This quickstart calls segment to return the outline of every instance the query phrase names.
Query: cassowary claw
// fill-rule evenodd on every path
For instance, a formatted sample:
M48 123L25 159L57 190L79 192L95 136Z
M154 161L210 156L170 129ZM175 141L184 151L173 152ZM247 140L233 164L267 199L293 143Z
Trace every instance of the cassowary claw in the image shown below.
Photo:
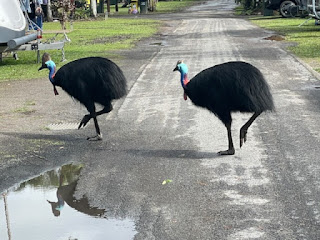
M246 139L247 131L245 130L240 130L240 149L245 142L246 142L247 138Z
M81 121L78 127L79 130L81 127L85 127L87 123L88 123L91 118L92 117L88 114L89 115L85 115Z
M221 155L234 155L235 154L235 150L233 149L229 149L225 151L220 151L216 154Z
M98 134L98 135L92 137L88 137L87 140L92 141L99 141L103 139L102 136L102 134Z

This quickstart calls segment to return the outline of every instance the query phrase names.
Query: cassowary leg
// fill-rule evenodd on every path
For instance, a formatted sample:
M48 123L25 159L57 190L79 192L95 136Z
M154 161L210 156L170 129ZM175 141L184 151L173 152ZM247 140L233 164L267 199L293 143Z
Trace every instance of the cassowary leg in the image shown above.
M96 113L96 117L97 116L107 113L111 112L113 109L113 107L110 102L109 105L105 106L102 110Z
M96 116L96 115L93 117L94 123L96 130L97 135L92 137L88 137L87 140L93 141L97 141L102 140L102 135L100 131L100 126L99 128L98 122Z
M254 113L252 117L241 127L240 132L240 149L242 146L244 142L245 144L246 140L246 136L248 128L250 127L253 122L261 113Z
M95 112L95 107L92 108L94 109L91 109L87 108L89 112L94 112L94 114L88 114L84 116L78 127L79 130L81 127L85 127L86 125L89 121L89 120L95 116L97 116L101 115L105 113L107 113L113 110L113 108L110 102L109 105L105 106L101 111L97 112Z
M95 113L94 112L95 116L93 117L96 130L97 134L96 136L92 137L88 137L87 140L94 141L102 140L102 135L100 131L100 126L99 128L98 122L96 117L105 113L107 113L111 111L112 111L113 107L112 108L111 102L109 105L104 107L105 108L100 111Z
M231 127L231 120L230 122L225 124L226 128L227 128L228 138L228 150L224 151L221 151L217 153L220 155L234 155L235 151L232 138Z
M89 115L85 115L82 121L82 124L85 126L90 119L93 118L96 131L97 135L92 137L88 137L87 140L94 141L102 140L102 133L101 135L99 124L98 126L97 116L101 115L108 112L112 111L113 108L110 102L109 104L104 107L101 111L97 112L94 111L94 112ZM80 123L80 125L79 128L81 125Z
M79 125L78 128L79 130L81 127L85 127L86 125L92 117L91 114L88 114L84 116Z

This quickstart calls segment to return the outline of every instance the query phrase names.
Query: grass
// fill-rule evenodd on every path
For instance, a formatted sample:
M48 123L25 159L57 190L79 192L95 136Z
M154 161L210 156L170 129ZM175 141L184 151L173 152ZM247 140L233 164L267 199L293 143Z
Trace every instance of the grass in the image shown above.
M31 109L28 107L36 105L35 104L35 102L30 100L29 100L25 102L23 106L18 108L13 111L16 113L31 113L35 111L34 109Z
M320 72L320 40L319 42L320 34L320 26L315 25L315 20L311 20L299 27L306 19L300 18L290 18L268 17L256 17L250 19L253 23L261 27L266 29L275 31L279 34L285 36L285 41L297 43L287 48L297 56L302 59L313 67L316 71Z
M67 60L70 61L83 57L92 56L103 56L107 57L111 55L114 50L125 49L131 48L140 38L148 37L157 32L160 22L152 20L142 19L126 19L110 18L106 22L104 19L99 20L77 21L73 23L73 31L67 34L71 41L65 45L65 52ZM4 58L2 63L0 63L0 81L20 79L29 79L42 77L47 75L47 71L37 71L41 64L36 64L36 51L18 51L19 60L17 61L12 58ZM52 58L60 67L67 62L59 63L61 59L61 51L56 50L47 51L52 55ZM44 29L48 31L53 30L60 30L60 24L57 22L49 23L45 22L44 25ZM44 38L43 41L53 36L52 32L51 34L44 34Z
M234 14L238 16L243 15L244 9L245 8L241 5L238 5L234 10Z
M198 0L199 1L191 0L185 0L181 1L159 1L157 5L157 13L162 13L175 12L180 11L185 8L195 4L197 2L201 2Z
M172 1L158 1L155 12L148 12L148 14L166 13L177 12L196 3L196 2L200 2L202 0L184 0L178 1L180 0L176 0ZM115 11L115 7L116 6L112 5L110 11L112 16L113 14L120 15L128 15L128 8L129 6L125 8L121 8L121 4L119 4L118 12Z

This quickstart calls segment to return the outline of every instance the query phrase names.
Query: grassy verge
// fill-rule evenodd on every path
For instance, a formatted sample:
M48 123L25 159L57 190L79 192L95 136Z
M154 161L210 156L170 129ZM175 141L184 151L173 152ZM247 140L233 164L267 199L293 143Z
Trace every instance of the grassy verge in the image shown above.
M276 17L260 17L256 18L249 18L253 23L261 27L266 29L275 31L279 34L285 36L285 40L291 42L298 43L293 46L289 47L288 49L297 56L302 59L311 66L317 71L320 72L320 40L319 42L320 34L320 26L315 25L315 20L311 20L299 27L306 19L300 18L296 18L288 19Z
M160 22L154 20L138 19L118 19L110 18L106 22L105 20L83 21L78 21L73 23L73 31L67 34L71 41L65 45L65 52L67 60L70 61L83 57L90 56L110 56L113 50L126 49L132 47L140 38L148 37L157 32ZM47 75L47 71L37 71L40 65L36 63L36 51L18 51L19 61L14 60L12 57L4 58L2 63L0 63L0 81L16 79L27 79L38 78ZM61 56L61 51L57 50L49 50L50 53L54 61L59 64L59 67L67 62L59 63ZM45 23L44 26L45 31L56 30L60 30L61 28L58 22L52 23ZM54 34L44 34L43 42L47 38L51 38Z
M176 12L181 10L185 8L195 4L197 2L202 2L199 0L182 0L180 1L159 1L157 5L157 9L156 13L161 13Z

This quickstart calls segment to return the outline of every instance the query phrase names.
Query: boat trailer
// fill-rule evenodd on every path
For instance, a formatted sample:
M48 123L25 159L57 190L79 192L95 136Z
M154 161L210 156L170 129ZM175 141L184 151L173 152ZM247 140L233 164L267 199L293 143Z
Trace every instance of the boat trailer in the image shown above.
M17 51L37 51L37 63L41 62L40 61L40 51L54 49L61 50L62 54L62 61L66 60L65 59L64 46L66 42L70 42L70 40L67 36L65 31L56 31L54 37L43 42L42 36L43 30L37 26L37 30L26 30L30 25L34 26L35 24L28 18L27 14L22 12L21 6L21 2L18 0L12 0L8 1L4 0L0 0L0 62L2 61L4 53L13 53L14 58L17 59ZM63 34L63 38L57 41L59 34Z

